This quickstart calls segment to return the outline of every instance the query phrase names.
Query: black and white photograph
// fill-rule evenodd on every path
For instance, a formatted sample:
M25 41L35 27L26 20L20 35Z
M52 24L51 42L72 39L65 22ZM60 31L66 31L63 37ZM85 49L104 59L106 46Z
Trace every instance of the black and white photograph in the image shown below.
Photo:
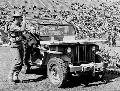
M120 91L120 0L0 0L0 91Z

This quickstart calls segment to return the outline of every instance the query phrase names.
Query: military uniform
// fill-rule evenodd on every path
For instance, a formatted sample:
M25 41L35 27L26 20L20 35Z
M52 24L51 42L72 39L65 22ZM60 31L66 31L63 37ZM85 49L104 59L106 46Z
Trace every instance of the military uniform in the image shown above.
M18 21L20 20L15 20L12 24L10 28L10 32L9 32L11 37L10 38L11 43L10 47L11 45L10 51L12 55L11 57L14 64L13 65L10 72L9 79L15 82L18 81L19 81L18 76L18 75L22 68L23 64L23 60L24 52L22 40L22 33L23 29L22 29L24 26L24 24L22 28L22 26L21 24L23 23L19 22ZM19 12L16 12L13 16L13 17L17 17L20 18L21 16Z

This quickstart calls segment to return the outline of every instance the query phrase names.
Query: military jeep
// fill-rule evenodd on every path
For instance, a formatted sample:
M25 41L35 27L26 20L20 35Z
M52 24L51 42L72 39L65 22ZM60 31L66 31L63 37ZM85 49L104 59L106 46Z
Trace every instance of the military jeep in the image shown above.
M91 40L85 39L79 40L75 40L75 37L71 34L75 34L73 33L68 32L70 31L66 31L71 35L67 35L67 34L62 37L56 36L60 38L56 38L55 40L55 35L52 38L51 36L51 40L44 41L44 39L47 39L47 37L43 36L43 40L41 35L41 40L40 42L41 46L39 47L40 51L43 55L42 62L40 62L41 67L45 67L47 70L47 75L51 84L54 86L58 87L63 86L67 79L68 79L69 75L73 76L75 75L80 76L82 72L83 73L91 73L88 75L96 76L102 78L104 75L104 71L106 67L104 65L104 61L100 55L98 55L99 51L99 45L95 44L98 42L101 42L101 40ZM56 30L58 31L59 29L54 28L56 29L54 31L49 30L50 31L49 33L54 32L56 33ZM46 28L43 28L43 31L46 31ZM51 29L51 25L49 25L50 27ZM70 28L66 28L64 29L68 29ZM59 34L61 30L60 30L58 34ZM62 24L61 26L63 26ZM48 31L46 32L48 33ZM41 30L42 32L42 29Z
M45 52L44 53L44 57L42 62L42 66L43 65L47 66L47 75L50 81L53 85L58 87L62 85L63 85L67 78L68 76L69 78L68 74L75 74L79 76L82 73L87 72L92 74L90 75L96 76L102 78L104 75L105 66L104 65L104 61L101 56L97 54L99 51L99 46L93 43L97 41L93 41L77 40L75 41L76 40L68 42L70 41L49 42L47 45L49 49Z

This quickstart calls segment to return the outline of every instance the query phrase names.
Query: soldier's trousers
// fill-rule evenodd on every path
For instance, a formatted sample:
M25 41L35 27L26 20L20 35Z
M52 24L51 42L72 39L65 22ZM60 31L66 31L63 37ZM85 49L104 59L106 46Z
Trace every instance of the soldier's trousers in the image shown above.
M29 60L29 58L24 56L28 56L26 54L26 52L23 47L19 47L17 48L11 48L10 51L12 56L11 57L12 62L13 60L12 64L13 63L10 74L11 75L14 73L19 74L19 73L21 70L23 65L26 65L28 69L30 67Z
M11 70L10 74L11 72L11 74L15 72L18 74L21 70L23 65L23 49L21 48L10 48L10 52L12 56L11 57L12 62L13 64Z

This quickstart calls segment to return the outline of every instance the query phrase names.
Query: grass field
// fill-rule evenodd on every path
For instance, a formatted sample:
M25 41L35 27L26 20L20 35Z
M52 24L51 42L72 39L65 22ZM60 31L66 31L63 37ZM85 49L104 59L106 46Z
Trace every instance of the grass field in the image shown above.
M120 89L120 78L118 73L118 75L114 74L106 74L106 77L108 81L108 83L104 83L99 81L95 81L95 80L90 82L88 86L86 87L83 85L82 84L83 78L80 77L79 79L81 80L78 80L78 78L72 78L72 80L63 88L54 88L48 83L48 79L44 77L42 77L44 76L38 73L42 73L39 71L36 72L39 74L33 73L35 74L32 74L26 75L21 72L20 75L20 79L24 81L21 83L16 84L16 85L8 81L8 76L10 69L12 65L12 61L10 61L10 56L9 47L0 47L0 91L113 91L117 90L119 91ZM118 47L117 47L113 49L119 51L120 48ZM86 80L85 78L84 80Z

